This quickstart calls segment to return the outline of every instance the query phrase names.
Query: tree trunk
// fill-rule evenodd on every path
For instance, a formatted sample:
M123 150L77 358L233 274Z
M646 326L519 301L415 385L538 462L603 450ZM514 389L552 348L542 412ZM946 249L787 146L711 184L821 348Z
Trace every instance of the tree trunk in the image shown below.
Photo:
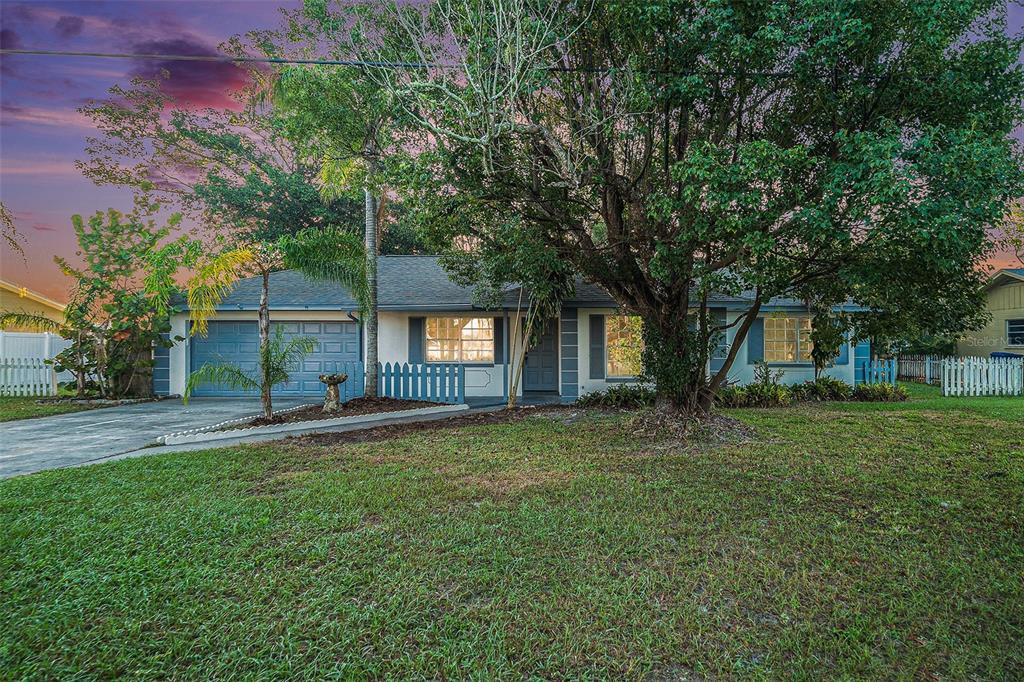
M270 420L273 416L269 360L270 328L269 301L269 270L263 270L262 275L262 287L258 312L258 321L261 385L261 399L264 418Z
M366 346L367 344L364 394L368 397L377 397L378 373L378 304L377 300L378 288L377 275L378 255L377 232L377 203L370 190L367 186L364 190L365 210L365 243L367 263L367 276L369 307L365 314Z

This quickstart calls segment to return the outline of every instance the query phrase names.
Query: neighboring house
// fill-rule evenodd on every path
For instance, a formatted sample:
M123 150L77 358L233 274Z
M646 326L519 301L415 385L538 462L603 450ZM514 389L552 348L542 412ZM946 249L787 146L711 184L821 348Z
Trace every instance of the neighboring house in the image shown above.
M1024 268L998 270L985 286L986 300L986 310L992 315L989 323L980 330L969 333L960 340L957 346L958 354L965 356L988 356L994 352L1024 354Z
M59 322L63 321L65 305L34 292L26 288L4 280L0 280L0 311L29 313L35 315L40 315ZM13 327L6 327L4 331L19 332L39 331L33 328Z
M565 302L557 320L552 320L541 341L523 355L522 344L512 344L512 338L521 338L518 289L510 289L495 308L484 309L474 304L473 289L453 283L434 256L382 256L379 263L379 359L381 363L457 363L465 366L465 393L468 398L506 398L518 363L524 362L519 394L558 396L566 402L617 383L637 381L637 326L621 315L615 302L600 287L578 281L574 298ZM272 273L270 280L271 321L282 326L286 335L313 336L321 343L293 375L294 381L275 390L280 395L322 395L323 389L317 375L365 358L365 341L355 302L349 292L338 285L307 280L297 270ZM260 288L259 277L241 280L222 302L206 336L188 336L188 313L177 314L172 320L172 335L187 337L158 359L154 377L157 394L182 394L188 373L208 361L225 360L254 369L258 344L256 322ZM753 379L754 363L763 360L784 371L784 381L793 383L813 378L809 339L810 319L806 305L795 299L777 299L764 306L729 372L729 381L745 383ZM869 350L866 343L853 350L848 342L827 374L851 383L855 382L855 358L867 357ZM749 306L749 298L718 295L709 302L715 319L732 322ZM712 371L719 369L738 324L730 327L710 362ZM204 386L195 395L234 395L218 386Z

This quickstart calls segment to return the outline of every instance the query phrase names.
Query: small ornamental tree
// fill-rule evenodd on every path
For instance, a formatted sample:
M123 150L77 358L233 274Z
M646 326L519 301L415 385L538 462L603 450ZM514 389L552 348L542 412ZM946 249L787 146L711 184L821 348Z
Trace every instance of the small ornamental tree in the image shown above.
M54 259L64 273L73 279L71 298L65 308L63 322L9 311L0 315L0 324L25 324L57 333L72 341L72 345L55 358L55 369L74 372L79 396L85 396L90 376L94 379L101 396L111 398L152 395L153 348L170 346L170 298L177 288L175 278L180 268L187 267L199 253L199 248L182 239L171 239L181 217L172 215L164 226L159 226L145 213L123 214L110 208L106 213L98 212L87 220L78 215L71 217L78 244L77 258L81 266L61 257ZM151 204L146 210L156 210Z
M696 415L708 410L765 302L836 281L847 298L892 327L944 334L975 322L984 260L991 248L987 231L998 223L1008 200L1022 193L1021 152L1008 135L1021 122L1024 93L1019 37L1008 37L1003 0L868 3L827 0L746 2L683 0L568 3L527 0L464 2L441 0L434 3L391 3L366 7L355 29L370 37L364 59L380 65L367 71L388 92L408 122L406 148L418 150L405 191L437 241L460 245L481 256L507 248L510 236L500 230L512 216L571 269L603 287L626 309L644 318L645 367L656 381L659 407ZM710 313L713 292L745 292L750 302L733 323L732 345L720 369L708 374L708 358L721 327Z

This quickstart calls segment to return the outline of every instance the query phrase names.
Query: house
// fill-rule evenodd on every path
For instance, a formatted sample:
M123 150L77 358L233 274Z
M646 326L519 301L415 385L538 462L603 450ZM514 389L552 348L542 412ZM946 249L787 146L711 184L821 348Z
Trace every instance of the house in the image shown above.
M453 283L434 256L382 256L379 262L379 362L384 363L454 363L464 368L464 391L466 398L499 401L509 394L519 362L523 363L519 394L556 397L568 403L585 393L602 390L617 383L637 381L637 326L621 314L615 302L598 286L578 281L574 298L565 301L558 319L551 320L539 344L522 352L518 289L508 291L494 307L483 308L474 303L473 289ZM293 381L275 390L282 395L321 395L324 390L317 377L365 360L365 341L356 301L341 285L308 280L298 271L280 271L270 275L271 320L287 335L313 336L320 344L293 375ZM189 373L206 362L221 359L255 368L257 348L257 312L261 284L259 278L242 279L220 305L206 337L189 335L188 311L173 316L171 335L187 338L157 358L153 385L157 394L181 394ZM784 381L794 383L813 378L809 341L810 319L806 305L796 299L777 299L764 306L729 374L730 381L744 383L752 380L755 362L764 361L784 371ZM827 374L854 384L856 359L867 357L866 343L855 349L848 342ZM710 301L715 318L730 323L749 307L749 298L717 295ZM711 370L719 369L738 325L730 327L711 360ZM235 395L221 386L203 386L195 395Z
M43 316L58 322L63 322L65 305L21 286L5 280L0 280L0 310L4 311L24 313ZM12 326L5 328L5 331L18 332L34 332L39 330L32 328Z
M1024 268L998 270L985 286L986 302L986 309L992 316L985 328L967 334L957 344L958 354L962 356L988 356L992 353L1012 353L1024 355Z

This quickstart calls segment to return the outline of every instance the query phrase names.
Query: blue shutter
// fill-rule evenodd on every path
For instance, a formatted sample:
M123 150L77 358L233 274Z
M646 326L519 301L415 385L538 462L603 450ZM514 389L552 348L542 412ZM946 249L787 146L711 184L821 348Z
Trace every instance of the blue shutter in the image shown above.
M409 324L408 357L410 363L417 364L424 362L425 317L409 317Z
M747 359L749 365L763 360L764 356L764 322L763 318L756 318L752 324L747 335Z
M850 358L849 351L850 343L848 338L841 346L839 354L834 364L843 365L849 364Z
M727 344L727 330L723 330L718 333L715 344L712 350L710 362L710 368L712 372L718 372L723 366L728 353ZM726 322L726 309L711 309L711 323L715 326L724 326Z
M589 379L605 379L605 315L591 314L589 318Z
M504 333L503 318L499 317L495 317L493 322L494 328L494 364L504 364Z

